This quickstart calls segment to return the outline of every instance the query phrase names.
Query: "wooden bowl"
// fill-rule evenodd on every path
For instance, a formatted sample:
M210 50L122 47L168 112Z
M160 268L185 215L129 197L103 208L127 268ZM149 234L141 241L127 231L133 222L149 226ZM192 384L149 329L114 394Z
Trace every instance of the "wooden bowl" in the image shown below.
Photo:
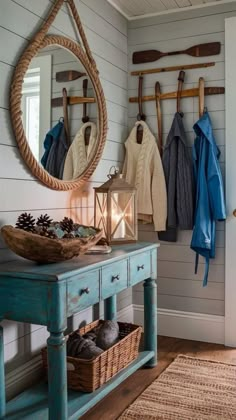
M83 254L96 244L101 238L103 232L99 229L94 228L98 232L93 236L84 238L66 239L52 239L19 229L9 225L6 225L1 228L1 232L7 246L16 254L27 259L41 263L51 263L65 261L79 255Z

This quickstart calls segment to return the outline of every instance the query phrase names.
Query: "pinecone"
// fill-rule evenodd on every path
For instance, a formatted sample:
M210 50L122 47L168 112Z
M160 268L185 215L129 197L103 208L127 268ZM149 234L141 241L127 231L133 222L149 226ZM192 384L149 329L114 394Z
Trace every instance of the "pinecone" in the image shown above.
M22 213L18 218L16 224L16 228L24 230L30 232L34 233L35 231L35 220L31 214L24 212L26 213Z
M73 229L74 223L72 219L70 218L64 217L64 219L60 222L60 226L62 230L68 233L71 233Z
M73 226L73 231L76 231L81 225L78 223L74 223Z
M44 227L43 229L42 227L42 229L39 234L40 234L40 236L46 237L50 239L57 239L57 238L56 234L52 231L50 230L46 230L48 229Z
M37 220L36 225L40 227L46 227L46 228L50 226L52 222L52 220L46 213L45 215L41 215Z
M73 239L76 237L71 233L66 233L65 235L64 233L63 239Z

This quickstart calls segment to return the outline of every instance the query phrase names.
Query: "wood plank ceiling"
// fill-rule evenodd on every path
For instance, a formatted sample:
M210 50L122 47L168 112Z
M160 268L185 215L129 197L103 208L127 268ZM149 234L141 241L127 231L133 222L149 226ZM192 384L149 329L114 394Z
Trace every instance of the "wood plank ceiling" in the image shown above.
M175 11L184 8L199 7L214 4L221 2L226 2L232 0L108 0L109 4L110 3L123 14L126 18L130 19L134 19L140 17L145 17L146 15L163 13Z

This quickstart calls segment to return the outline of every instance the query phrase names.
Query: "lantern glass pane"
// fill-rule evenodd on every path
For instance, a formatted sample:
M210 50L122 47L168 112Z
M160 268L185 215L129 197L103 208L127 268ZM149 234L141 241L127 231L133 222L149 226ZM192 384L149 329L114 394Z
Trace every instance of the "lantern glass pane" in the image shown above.
M135 236L135 207L134 194L131 192L113 192L111 195L111 238L115 240L133 240Z
M96 215L95 226L98 228L103 230L103 235L106 236L107 236L107 194L105 193L96 193L96 198L95 202L96 210Z

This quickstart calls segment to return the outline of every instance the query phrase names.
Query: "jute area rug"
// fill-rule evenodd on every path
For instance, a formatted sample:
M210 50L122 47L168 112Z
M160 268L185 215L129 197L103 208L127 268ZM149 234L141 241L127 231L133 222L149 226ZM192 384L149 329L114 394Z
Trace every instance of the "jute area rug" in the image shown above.
M119 418L119 420L126 420L130 419L147 420L155 419L174 420L236 420L236 366L207 360L198 359L180 355L167 368L135 401Z

